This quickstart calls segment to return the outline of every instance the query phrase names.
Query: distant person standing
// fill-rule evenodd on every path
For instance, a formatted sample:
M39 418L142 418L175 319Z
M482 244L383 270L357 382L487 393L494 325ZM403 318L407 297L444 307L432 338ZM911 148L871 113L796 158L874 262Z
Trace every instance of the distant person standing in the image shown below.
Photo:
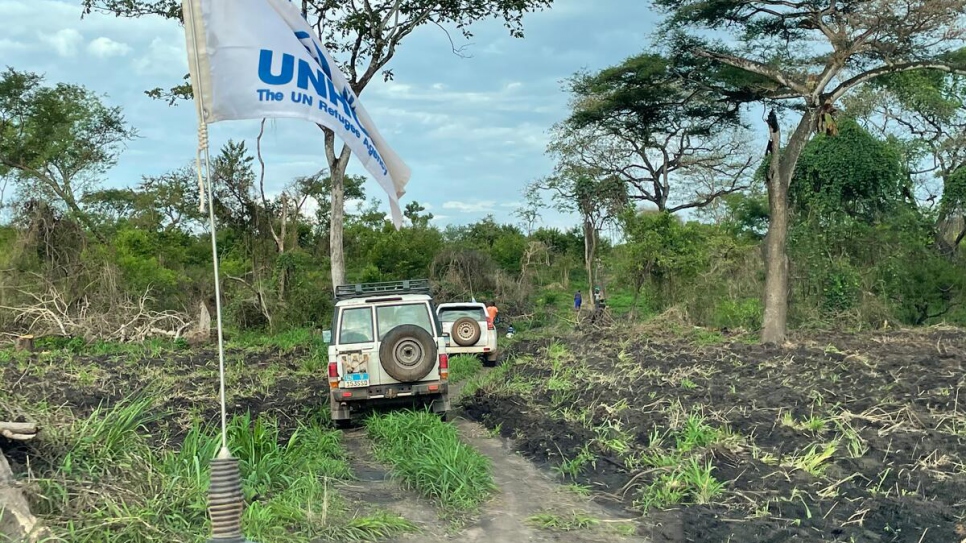
M581 292L577 290L574 297L574 305L575 311L579 312L581 308L582 301L582 297Z
M594 299L595 309L600 309L602 304L602 297L600 287L595 287L594 294Z
M495 302L491 301L486 303L487 307L486 309L487 313L487 320L489 324L495 326L499 310L496 306Z

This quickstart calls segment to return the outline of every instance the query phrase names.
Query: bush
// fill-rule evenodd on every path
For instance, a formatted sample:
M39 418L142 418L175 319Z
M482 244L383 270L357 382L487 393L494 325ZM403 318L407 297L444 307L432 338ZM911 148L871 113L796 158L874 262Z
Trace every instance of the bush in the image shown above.
M712 319L713 326L723 328L742 328L748 330L757 330L761 328L763 313L763 305L760 298L744 298L736 300L722 300L715 307Z

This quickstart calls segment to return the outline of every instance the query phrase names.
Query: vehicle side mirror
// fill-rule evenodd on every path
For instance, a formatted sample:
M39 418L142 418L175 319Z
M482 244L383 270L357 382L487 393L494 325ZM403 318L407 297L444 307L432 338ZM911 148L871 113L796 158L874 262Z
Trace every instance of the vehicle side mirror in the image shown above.
M323 330L322 335L323 341L327 344L331 344L331 339L332 339L330 330Z

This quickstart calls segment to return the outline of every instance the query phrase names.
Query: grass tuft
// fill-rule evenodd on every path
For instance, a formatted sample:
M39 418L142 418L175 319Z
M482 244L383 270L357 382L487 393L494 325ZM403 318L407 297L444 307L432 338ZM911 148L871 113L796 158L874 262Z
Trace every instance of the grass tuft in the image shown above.
M457 355L449 359L449 379L450 383L457 383L467 379L476 375L482 370L483 366L482 362L478 357L471 355Z
M368 418L366 422L367 432L374 445L374 451L377 458L391 465L394 474L415 491L436 501L445 514L468 512L474 510L489 497L496 487L493 481L489 460L471 447L460 441L456 428L441 421L435 414L425 411L399 411Z
M550 513L542 513L531 516L526 520L530 523L542 529L560 531L571 531L583 529L590 529L600 524L600 520L594 517L584 513L575 511L569 516L563 516Z

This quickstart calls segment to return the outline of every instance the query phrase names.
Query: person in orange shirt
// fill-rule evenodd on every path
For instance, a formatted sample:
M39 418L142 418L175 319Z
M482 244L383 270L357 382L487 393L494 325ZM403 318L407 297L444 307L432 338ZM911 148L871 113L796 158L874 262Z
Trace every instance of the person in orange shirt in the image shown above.
M491 301L486 304L487 317L488 323L495 326L495 322L499 311L494 302Z

